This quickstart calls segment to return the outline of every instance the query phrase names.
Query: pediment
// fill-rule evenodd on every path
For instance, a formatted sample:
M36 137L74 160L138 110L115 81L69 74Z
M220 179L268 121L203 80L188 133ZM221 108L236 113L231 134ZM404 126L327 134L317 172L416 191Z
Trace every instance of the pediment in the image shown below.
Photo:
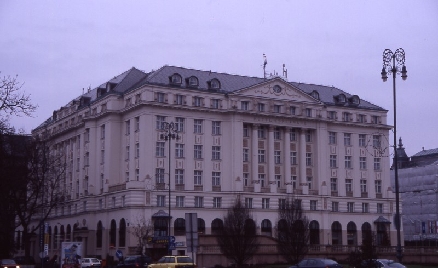
M267 81L260 84L237 91L235 95L239 95L242 97L252 97L265 98L277 100L302 102L313 103L317 104L322 102L315 99L306 93L298 89L286 82L280 78L272 79Z

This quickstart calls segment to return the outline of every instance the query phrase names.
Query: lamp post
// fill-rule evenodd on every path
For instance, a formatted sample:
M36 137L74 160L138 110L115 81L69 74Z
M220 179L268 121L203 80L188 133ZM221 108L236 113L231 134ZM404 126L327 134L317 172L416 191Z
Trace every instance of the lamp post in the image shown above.
M401 223L400 219L399 196L398 166L397 144L396 123L396 75L401 74L402 79L406 81L407 75L406 65L404 65L405 61L405 53L403 49L399 48L393 53L390 49L385 49L383 53L383 66L381 74L383 82L387 81L387 73L392 73L393 79L393 90L394 128L393 127L394 135L394 164L396 204L396 212L394 220L396 228L397 234L397 241L396 256L399 262L403 261L402 260L401 236L400 231Z
M163 122L162 125L162 129L163 133L159 135L161 140L169 141L169 147L168 145L169 151L168 166L169 170L168 183L168 217L169 221L168 222L168 252L170 256L171 254L170 239L171 229L171 144L170 140L177 140L180 138L178 134L177 127L177 125L173 122L167 123L169 122Z

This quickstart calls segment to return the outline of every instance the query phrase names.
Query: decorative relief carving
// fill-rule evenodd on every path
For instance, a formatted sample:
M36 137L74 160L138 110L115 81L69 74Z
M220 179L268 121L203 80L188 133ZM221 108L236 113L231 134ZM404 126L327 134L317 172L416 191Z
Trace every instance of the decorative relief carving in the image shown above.
M255 89L255 93L268 94L270 94L278 96L287 96L291 97L295 99L300 99L303 97L294 91L288 88L284 87L282 87L282 90L278 91L279 90L274 91L274 87L273 83L269 83L263 87L260 87Z

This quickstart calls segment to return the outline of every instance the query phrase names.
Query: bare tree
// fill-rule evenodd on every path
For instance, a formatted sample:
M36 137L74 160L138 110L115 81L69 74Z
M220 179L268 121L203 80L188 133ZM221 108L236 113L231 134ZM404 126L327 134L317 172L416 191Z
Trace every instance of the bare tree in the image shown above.
M256 228L250 209L246 208L239 198L237 198L233 206L229 208L224 220L223 227L218 236L217 237L217 241L223 254L229 259L234 262L237 268L242 267L256 252L260 244L256 235Z
M9 76L2 76L0 83L0 111L4 112L11 115L16 115L18 116L22 114L26 116L30 116L35 111L37 107L31 103L30 95L27 95L22 89L23 84L17 81L17 76L13 77Z
M146 253L145 249L149 236L150 238L153 233L153 226L150 220L147 220L143 217L137 217L132 225L128 230L128 232L134 236L136 238L137 242L137 247L138 247L137 251L142 255Z
M278 223L276 228L277 232L277 240L279 253L290 263L297 263L304 258L308 251L309 245L309 221L304 214L301 203L301 200L297 199L286 199L284 203L279 207L278 214Z
M26 163L28 167L27 175L16 178L14 182L14 191L10 196L10 204L12 205L17 217L17 227L22 227L22 241L24 245L25 255L29 257L30 251L30 239L32 234L39 230L54 208L65 201L66 189L61 186L61 181L65 180L66 158L66 154L63 148L55 146L48 142L49 136L45 133L33 138L26 151Z

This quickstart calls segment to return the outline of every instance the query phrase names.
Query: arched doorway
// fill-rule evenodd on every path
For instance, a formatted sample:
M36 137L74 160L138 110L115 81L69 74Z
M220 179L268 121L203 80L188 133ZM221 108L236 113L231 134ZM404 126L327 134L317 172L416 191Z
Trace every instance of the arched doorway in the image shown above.
M313 245L317 245L320 244L319 232L319 224L316 220L312 220L309 225L309 243Z
M261 234L264 235L268 236L272 236L272 224L270 220L266 219L264 219L261 223Z
M213 234L218 234L222 231L223 227L223 221L220 219L216 218L216 219L212 221L211 228L212 235Z
M355 223L351 221L347 224L347 244L350 246L356 246L357 244L357 228Z
M126 243L126 222L124 218L123 217L120 221L119 232L119 247L125 247Z
M341 224L337 221L336 221L334 222L333 222L331 227L332 235L332 245L342 245L342 228Z

